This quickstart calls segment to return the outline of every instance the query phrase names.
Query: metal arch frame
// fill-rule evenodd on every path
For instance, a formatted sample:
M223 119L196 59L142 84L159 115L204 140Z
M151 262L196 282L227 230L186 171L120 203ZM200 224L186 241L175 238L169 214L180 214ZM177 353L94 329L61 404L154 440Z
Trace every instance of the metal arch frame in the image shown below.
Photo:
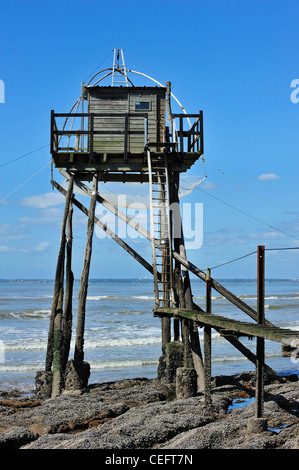
M96 76L105 71L110 70L110 72L105 75L98 80L92 85L96 85L102 80L113 73L113 68L107 68L100 71L93 75L93 76L85 86L89 86L89 85ZM150 76L141 72L129 69L126 68L126 71L132 73L143 76L148 79L151 80L156 83L163 88L163 84L156 80ZM171 91L171 94L172 98L176 101L184 113L187 114L187 113L184 107L173 93ZM124 75L124 74L121 69L117 69L120 74ZM132 86L134 86L131 80L127 77ZM190 120L188 119L189 124L191 128L191 125Z
M88 87L97 76L102 73L108 71L110 71L100 78L94 83L93 82L93 86L95 86L101 81L113 73L113 69L114 68L111 67L100 70L97 73L93 75L86 85L82 86ZM163 84L148 75L141 72L135 71L130 69L126 69L127 72L133 73L144 77L156 83L163 88ZM83 98L83 92L81 95L76 101L71 108L70 112L73 112L72 111L77 104L76 110L75 112L76 112L79 106L80 102ZM171 92L172 97L177 103L185 114L187 114L187 113L184 107L173 93ZM63 130L64 130L68 119L67 117L66 120L63 126ZM133 87L134 85L131 80L127 77L128 80ZM119 69L118 68L118 72L124 75L123 71ZM190 126L191 128L191 123L188 117L187 119Z

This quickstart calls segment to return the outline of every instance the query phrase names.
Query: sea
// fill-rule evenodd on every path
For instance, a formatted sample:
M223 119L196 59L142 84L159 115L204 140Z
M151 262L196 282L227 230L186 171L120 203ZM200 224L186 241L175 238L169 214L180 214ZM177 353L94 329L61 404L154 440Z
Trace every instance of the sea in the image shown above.
M154 299L153 282L147 279L101 279L89 281L86 311L84 360L90 363L91 369L90 383L99 383L138 377L153 378L157 376L158 361L161 354L161 328L160 319L153 316ZM8 390L19 389L25 391L34 391L36 371L44 370L45 364L49 323L54 284L51 280L0 280L0 390ZM294 330L299 332L299 280L268 280L265 285L265 313L268 320L277 326ZM254 370L254 365L241 354L213 329L212 331L212 376L223 375L231 375ZM294 357L282 357L281 343L265 340L265 363L280 374L299 374L299 360ZM256 309L257 297L256 280L234 279L216 279L225 287L251 306ZM244 313L235 307L215 291L213 291L212 302L212 312L230 318L243 321L253 321ZM205 285L201 280L195 279L192 282L193 301L205 310ZM73 295L73 335L69 359L73 358L79 285L76 280ZM254 353L257 345L255 339L242 338L239 340ZM203 330L199 328L199 336L203 347Z

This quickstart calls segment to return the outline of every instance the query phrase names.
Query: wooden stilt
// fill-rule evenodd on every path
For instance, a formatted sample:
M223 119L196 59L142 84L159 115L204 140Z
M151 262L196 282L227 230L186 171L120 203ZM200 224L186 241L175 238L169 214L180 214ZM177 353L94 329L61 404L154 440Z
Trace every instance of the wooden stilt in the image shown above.
M197 327L196 329L193 320L188 323L190 324L189 331L191 346L194 367L197 373L198 391L204 387L204 367ZM179 247L179 252L182 257L187 260L186 255L183 231L182 226L181 216L179 208L179 199L178 195L179 187L179 172L175 176L174 188L175 186L174 198L174 202L176 202L176 208L173 212L173 223L174 227L173 232L176 237L180 232ZM187 309L193 309L193 300L189 273L185 266L181 265L182 269L182 276L185 305Z
M66 241L66 226L68 215L70 202L73 190L73 178L71 178L69 182L62 224L61 233L60 247L58 256L54 288L54 292L50 320L46 361L46 371L49 372L53 366L52 396L56 396L60 393L62 384L61 355L62 333L63 284L64 278L65 245Z
M255 418L262 418L263 412L264 390L264 343L265 341L263 337L256 337L256 387L255 410ZM264 246L258 246L257 255L257 322L260 326L264 324Z
M72 270L72 240L73 236L72 232L72 228L73 206L71 200L70 203L69 212L67 222L66 249L66 277L65 296L64 309L62 319L63 340L62 349L62 370L64 374L66 366L68 359L70 348L71 339L72 333L72 304L73 286L74 278Z
M86 301L88 285L88 280L90 267L92 248L92 243L94 230L95 212L96 202L97 198L98 178L97 173L93 177L93 192L90 205L87 229L86 245L85 250L83 266L78 297L78 311L77 318L76 337L74 358L75 362L83 362L84 358L84 339L85 319Z
M212 365L211 356L211 326L205 326L204 329L204 390L205 404L207 405L211 403L211 363ZM210 314L212 309L211 300L211 294L210 273L210 269L207 269L206 278L206 312Z
M62 358L62 337L63 339L62 325L63 296L64 266L62 266L61 275L61 286L58 298L54 321L54 330L53 353L53 368L52 391L51 397L53 398L60 395L62 389L63 383Z

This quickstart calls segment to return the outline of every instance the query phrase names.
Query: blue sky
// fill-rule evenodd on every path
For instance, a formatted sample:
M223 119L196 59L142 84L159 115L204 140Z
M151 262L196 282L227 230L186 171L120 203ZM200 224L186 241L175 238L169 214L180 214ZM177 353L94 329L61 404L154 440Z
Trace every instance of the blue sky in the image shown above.
M185 198L186 202L203 203L203 244L200 249L188 251L188 258L201 268L213 267L256 250L257 245L264 245L268 248L289 248L299 246L298 170L299 126L299 103L291 102L291 81L299 79L298 40L299 3L294 0L192 0L187 2L165 0L144 2L131 0L95 1L84 2L63 0L23 1L10 0L1 3L0 22L0 79L5 83L5 102L0 104L0 214L0 278L54 278L64 201L51 188L49 163L51 159L49 145L50 110L67 113L80 94L81 83L95 71L112 65L112 48L124 48L127 67L149 74L161 82L171 80L173 92L189 113L204 111L205 152L207 180ZM115 277L127 278L148 276L147 272L111 241L95 236L91 273L92 278ZM299 278L299 250L266 252L266 276L270 278ZM213 277L256 277L256 256L252 256L213 270ZM75 211L74 272L76 278L80 278L86 230L86 219ZM150 261L151 253L148 241L127 240ZM188 172L194 177L201 174L203 168L198 163Z

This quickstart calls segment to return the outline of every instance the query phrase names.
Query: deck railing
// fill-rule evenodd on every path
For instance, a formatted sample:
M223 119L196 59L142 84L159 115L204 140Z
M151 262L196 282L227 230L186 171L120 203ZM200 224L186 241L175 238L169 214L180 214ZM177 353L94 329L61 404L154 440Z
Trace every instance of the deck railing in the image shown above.
M95 135L117 135L124 136L123 140L124 144L123 152L125 161L127 160L128 152L128 135L143 135L144 139L144 147L148 140L148 113L138 113L138 115L130 113L55 113L52 109L51 114L51 155L61 152L83 152L89 154L89 161L93 162L94 153ZM95 118L124 118L124 128L121 130L113 130L105 128L102 130L96 130L94 125L95 123ZM130 117L139 118L143 118L144 122L144 130L131 130L129 124ZM59 146L60 138L58 138L64 136L75 136L77 144L74 148L68 145L64 147ZM71 129L65 129L66 123L69 118L81 118L81 129L73 130L73 122L72 120ZM65 122L60 131L58 128L56 118L62 118L66 118ZM84 137L88 136L88 143L86 148L84 144ZM87 127L84 122L84 118L88 118Z
M94 137L98 135L113 136L118 135L123 138L123 147L124 161L127 161L129 148L129 135L143 135L144 147L148 144L154 145L159 149L159 142L149 142L149 128L148 113L55 113L52 109L51 114L51 154L55 155L59 153L77 152L84 153L89 155L89 161L92 162L95 153L98 153L95 144L98 139ZM204 151L203 138L203 114L201 110L198 114L173 114L173 119L178 121L178 127L173 133L170 146L171 152L175 152L182 155L186 152L191 153L196 153L202 155ZM100 130L98 123L95 130L95 118L123 118L123 129L119 130L104 128ZM130 118L139 119L144 119L144 125L143 130L137 129L134 130L130 124ZM69 138L66 146L60 146L61 139L65 136ZM73 130L75 119L80 119L79 129ZM58 118L66 118L60 129L57 122ZM188 120L189 129L184 129L184 123ZM65 129L68 122L71 123L69 129ZM190 119L194 119L194 123L190 126ZM70 145L72 139L73 145ZM160 148L164 148L162 144Z

